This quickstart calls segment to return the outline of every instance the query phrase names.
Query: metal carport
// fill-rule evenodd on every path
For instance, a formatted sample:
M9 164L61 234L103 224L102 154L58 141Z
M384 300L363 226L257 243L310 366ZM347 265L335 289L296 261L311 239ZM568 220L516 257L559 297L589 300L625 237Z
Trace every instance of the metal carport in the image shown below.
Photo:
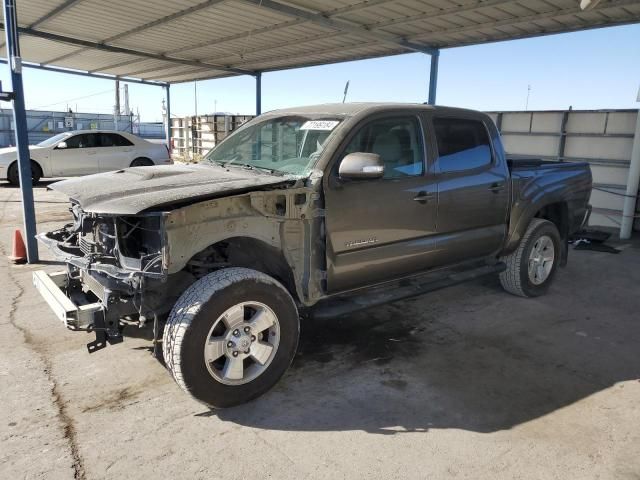
M1 46L12 72L14 110L29 263L38 261L35 239L35 218L32 198L22 91L21 67L26 67L157 85L166 89L169 118L169 84L250 74L256 78L256 114L261 111L261 76L263 72L415 52L431 55L428 102L435 103L439 52L446 48L640 22L640 0L582 0L582 9L579 0L330 0L321 2L309 0L189 0L177 2L169 0L34 0L21 2L19 19L15 10L16 0L3 0L5 21L0 27L6 31L6 41Z

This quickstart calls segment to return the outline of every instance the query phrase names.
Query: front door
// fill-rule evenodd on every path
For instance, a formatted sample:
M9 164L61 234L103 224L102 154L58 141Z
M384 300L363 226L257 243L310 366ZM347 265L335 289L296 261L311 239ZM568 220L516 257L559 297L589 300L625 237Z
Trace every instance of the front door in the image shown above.
M341 291L407 275L428 268L431 256L435 249L434 239L437 211L437 186L434 176L426 172L427 162L423 130L420 119L415 115L381 117L369 122L356 131L345 148L338 152L338 160L330 171L325 192L327 239L327 283L330 292ZM353 152L377 153L385 164L384 176L378 179L356 180L341 180L337 174L338 161Z
M55 147L52 152L51 159L52 172L54 176L75 176L91 174L98 172L98 158L97 160L98 141L97 134L93 133L84 133L69 137L65 140L66 148Z

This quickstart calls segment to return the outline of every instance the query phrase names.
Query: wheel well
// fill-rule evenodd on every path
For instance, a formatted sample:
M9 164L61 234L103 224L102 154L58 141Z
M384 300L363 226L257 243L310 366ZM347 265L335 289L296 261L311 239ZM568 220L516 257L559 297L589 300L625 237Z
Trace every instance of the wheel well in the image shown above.
M134 163L139 160L144 160L150 162L155 165L155 163L150 158L146 157L135 157L137 158L133 159L130 165L130 167Z
M550 221L555 224L560 234L563 244L562 259L561 264L565 265L567 260L568 252L569 222L569 213L567 202L559 202L557 203L549 204L539 210L533 217L544 219Z
M243 267L253 269L266 274L274 278L284 285L293 297L298 300L294 277L290 266L280 250L262 241L247 237L233 237L211 245L192 257L184 269L198 278L219 269L229 267Z

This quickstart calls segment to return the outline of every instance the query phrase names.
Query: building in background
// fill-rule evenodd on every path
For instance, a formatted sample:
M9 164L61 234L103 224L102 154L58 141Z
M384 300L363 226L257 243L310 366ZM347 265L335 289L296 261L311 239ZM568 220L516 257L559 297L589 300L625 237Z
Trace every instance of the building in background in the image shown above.
M164 128L161 122L140 122L138 117L132 114L126 115L121 115L116 118L113 114L81 113L70 111L50 111L28 110L27 115L27 124L29 144L36 144L63 131L100 129L126 131L140 136L147 139L164 139ZM0 109L0 147L14 146L15 141L13 118L13 113L11 109Z

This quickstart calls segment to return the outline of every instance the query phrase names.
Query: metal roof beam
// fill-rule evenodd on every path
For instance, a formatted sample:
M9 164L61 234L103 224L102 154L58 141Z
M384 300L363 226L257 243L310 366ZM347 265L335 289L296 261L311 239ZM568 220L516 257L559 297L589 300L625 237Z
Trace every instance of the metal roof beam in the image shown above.
M157 26L165 24L172 21L194 13L222 2L225 0L207 0L198 4L171 14L120 33L107 38L101 41L101 43L106 43L132 35ZM87 50L87 48L82 48L50 60L46 63L54 63L65 59ZM69 0L74 2L79 0ZM32 24L29 28L33 28Z
M580 15L582 12L577 5L574 7L567 8L556 10L552 10L525 16L513 17L506 19L473 24L468 26L439 29L417 35L414 37L424 38L432 35L451 34L464 33L464 32L503 26L514 26L538 20L546 19L558 16L571 15ZM625 5L637 4L637 0L611 0L606 4L602 4L592 11L593 12L610 8L618 8Z
M256 72L226 66L206 63L198 60L192 60L168 56L154 53L138 51L103 43L88 41L72 37L45 32L25 27L19 27L19 33L24 35L31 36L57 42L80 46L93 49L114 53L126 54L146 58L165 61L171 63L208 68L243 75L254 75ZM0 29L4 29L4 23L0 23Z
M34 28L39 25L45 22L54 18L63 13L75 5L84 0L67 0L56 7L32 23L27 27Z
M436 49L430 46L410 41L400 37L371 29L356 23L330 18L322 13L306 10L273 0L241 0L249 3L296 18L300 18L316 24L325 26L332 29L357 35L357 36L384 43L403 47L408 50L430 54L435 52Z
M110 80L119 80L126 82L136 83L154 86L160 86L164 87L168 84L165 82L146 80L134 78L128 78L120 76L114 76L92 73L85 71L74 70L28 62L23 62L22 66L26 68L36 69L59 73L96 78ZM7 60L3 58L0 58L0 64L7 64Z
M301 19L295 19L277 24L223 37L213 40L199 43L164 52L165 55L170 55L209 46L219 45L219 44L241 39L248 38L265 33L270 33L274 31L304 23L307 20ZM393 1L394 0L366 0L359 3L336 9L323 13L326 17L348 13L368 8ZM120 62L102 67L91 71L107 70L136 63L140 60L131 60L124 62ZM64 58L71 55L67 54Z

